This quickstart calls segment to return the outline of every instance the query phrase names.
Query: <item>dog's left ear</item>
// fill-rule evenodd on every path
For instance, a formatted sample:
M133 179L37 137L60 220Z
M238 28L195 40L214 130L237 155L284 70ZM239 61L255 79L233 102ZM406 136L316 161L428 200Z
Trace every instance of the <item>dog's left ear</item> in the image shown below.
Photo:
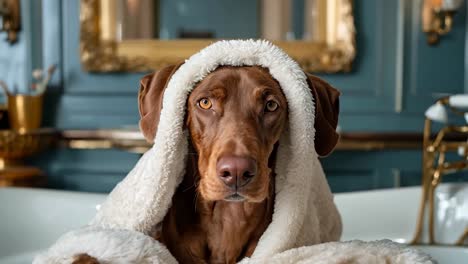
M341 93L339 91L323 80L315 76L308 74L306 74L308 78L307 81L313 95L315 104L315 147L316 151L319 156L328 156L334 148L338 142L339 136L336 129L338 123L339 107L339 97Z
M163 97L167 84L174 73L175 73L182 63L181 64L173 65L165 67L151 74L149 74L143 77L140 82L140 87L138 97L138 103L140 116L139 127L148 142L153 143L156 134L163 102Z

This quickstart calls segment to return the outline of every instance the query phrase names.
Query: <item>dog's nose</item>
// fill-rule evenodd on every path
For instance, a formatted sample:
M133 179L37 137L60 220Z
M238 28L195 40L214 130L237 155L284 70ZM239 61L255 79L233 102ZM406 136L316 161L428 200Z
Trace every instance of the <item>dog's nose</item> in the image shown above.
M220 178L226 185L232 189L240 188L244 186L250 182L252 178L256 175L257 171L257 167L256 162L254 159L244 157L232 156L223 156L218 160L217 165L217 173Z

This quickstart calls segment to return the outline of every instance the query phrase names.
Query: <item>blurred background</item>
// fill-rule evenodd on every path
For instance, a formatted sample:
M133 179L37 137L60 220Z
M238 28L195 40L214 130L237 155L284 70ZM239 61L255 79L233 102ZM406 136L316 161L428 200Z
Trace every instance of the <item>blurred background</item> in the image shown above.
M440 97L468 92L467 23L466 19L467 5L462 1L404 0L174 0L85 0L78 1L40 0L0 0L0 78L6 91L0 92L0 159L0 181L4 185L45 186L49 188L93 192L109 192L128 172L148 147L138 130L137 96L140 78L149 72L184 59L217 39L248 38L264 38L274 41L300 63L303 68L327 80L342 92L339 126L341 141L333 154L321 160L333 192L343 192L417 185L421 184L424 112ZM460 172L443 181L465 181L468 175Z

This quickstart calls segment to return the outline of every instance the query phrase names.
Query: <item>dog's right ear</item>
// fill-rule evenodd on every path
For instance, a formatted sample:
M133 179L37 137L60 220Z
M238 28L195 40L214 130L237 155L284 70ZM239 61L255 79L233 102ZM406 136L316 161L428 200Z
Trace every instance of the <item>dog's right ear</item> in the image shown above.
M339 134L335 131L338 124L339 106L339 100L340 92L325 81L313 75L307 74L307 81L314 98L315 108L315 126L316 130L315 139L315 148L318 155L323 157L329 155L337 144L339 139Z
M156 134L161 112L164 92L168 82L175 71L179 68L181 64L164 67L160 70L145 76L141 79L138 100L140 117L139 126L141 131L149 143L153 143Z

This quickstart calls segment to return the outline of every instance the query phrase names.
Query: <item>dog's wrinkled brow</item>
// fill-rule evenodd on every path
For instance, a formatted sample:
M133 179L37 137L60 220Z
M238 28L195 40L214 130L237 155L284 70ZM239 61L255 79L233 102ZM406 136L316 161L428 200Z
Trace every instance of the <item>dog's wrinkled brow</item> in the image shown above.
M219 86L219 85L217 86L210 86L206 89L210 96L213 97L220 99L225 98L226 96L226 90L223 86Z
M279 88L267 87L259 87L257 88L256 88L255 92L256 96L258 94L259 97L263 97L264 98L269 95L281 96L281 91Z

